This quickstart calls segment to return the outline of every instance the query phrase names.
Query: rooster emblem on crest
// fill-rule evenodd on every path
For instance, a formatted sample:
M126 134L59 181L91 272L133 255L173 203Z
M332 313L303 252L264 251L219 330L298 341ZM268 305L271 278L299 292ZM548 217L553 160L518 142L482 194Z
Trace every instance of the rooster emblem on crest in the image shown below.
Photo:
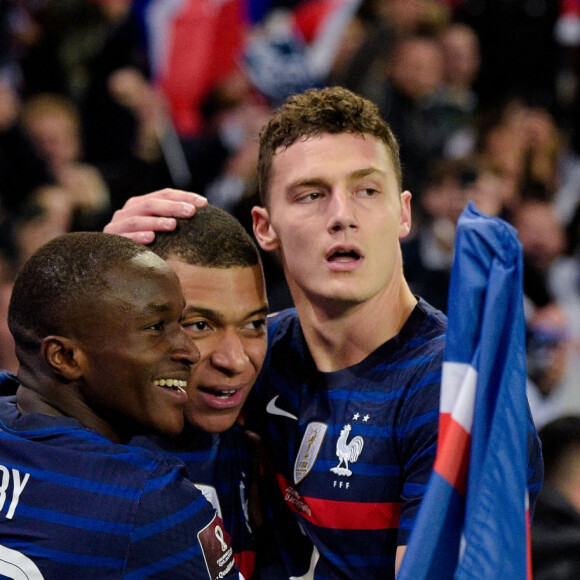
M329 469L335 474L349 476L353 474L349 467L349 463L353 463L357 461L363 448L364 442L363 438L360 436L355 436L349 441L347 441L349 435L352 428L350 424L346 424L341 431L336 447L336 454L339 459L338 465Z

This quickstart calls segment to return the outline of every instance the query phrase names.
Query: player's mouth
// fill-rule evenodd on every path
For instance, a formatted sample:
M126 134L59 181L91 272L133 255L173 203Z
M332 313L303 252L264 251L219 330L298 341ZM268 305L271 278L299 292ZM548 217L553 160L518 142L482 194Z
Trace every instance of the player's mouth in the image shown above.
M242 402L244 387L228 388L198 386L197 390L203 397L206 403L211 407L218 409L227 409L238 406Z
M348 262L360 259L360 256L355 252L351 251L349 252L337 252L331 255L328 259L331 262Z
M363 256L359 249L353 246L348 245L334 246L327 254L326 257L327 262L332 270L350 270L359 265L363 261Z
M182 379L172 378L161 378L153 381L154 385L178 392L182 393L186 393L187 381Z

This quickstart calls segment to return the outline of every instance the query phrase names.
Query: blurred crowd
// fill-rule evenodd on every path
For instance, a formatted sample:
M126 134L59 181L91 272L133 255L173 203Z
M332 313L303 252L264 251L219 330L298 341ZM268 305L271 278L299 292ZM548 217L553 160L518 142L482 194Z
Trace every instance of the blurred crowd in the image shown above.
M273 109L290 93L308 88L340 84L376 102L400 141L405 187L413 193L414 232L403 244L406 274L413 290L445 312L457 219L469 200L487 214L501 216L516 228L523 246L525 307L527 319L528 395L534 420L540 430L567 415L580 415L580 0L0 0L0 367L15 370L16 363L4 316L16 270L42 242L67 231L100 230L129 197L169 186L196 191L234 215L250 230L250 209L256 201L257 134ZM291 305L291 299L275 257L264 255L271 310Z

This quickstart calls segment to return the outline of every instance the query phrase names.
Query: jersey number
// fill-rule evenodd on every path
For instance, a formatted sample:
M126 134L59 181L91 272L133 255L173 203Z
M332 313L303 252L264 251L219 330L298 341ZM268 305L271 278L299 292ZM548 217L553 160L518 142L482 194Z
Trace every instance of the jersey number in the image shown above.
M43 575L34 563L26 556L20 552L0 545L0 579L6 578L12 580L44 580Z

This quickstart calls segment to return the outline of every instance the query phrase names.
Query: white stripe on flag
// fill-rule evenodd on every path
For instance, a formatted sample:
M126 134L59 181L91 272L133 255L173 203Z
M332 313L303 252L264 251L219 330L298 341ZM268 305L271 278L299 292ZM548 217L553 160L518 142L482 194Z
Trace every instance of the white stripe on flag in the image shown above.
M473 422L474 403L475 399L477 379L478 375L476 370L470 365L466 363L448 362L444 362L442 369L440 412L448 414L470 434Z

